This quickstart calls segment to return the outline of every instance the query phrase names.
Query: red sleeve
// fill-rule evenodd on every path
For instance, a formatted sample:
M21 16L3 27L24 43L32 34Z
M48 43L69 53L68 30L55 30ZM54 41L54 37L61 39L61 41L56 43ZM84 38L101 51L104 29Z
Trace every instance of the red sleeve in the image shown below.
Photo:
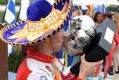
M32 72L28 69L26 59L21 63L21 64L17 72L17 75L16 80L27 80L28 75Z

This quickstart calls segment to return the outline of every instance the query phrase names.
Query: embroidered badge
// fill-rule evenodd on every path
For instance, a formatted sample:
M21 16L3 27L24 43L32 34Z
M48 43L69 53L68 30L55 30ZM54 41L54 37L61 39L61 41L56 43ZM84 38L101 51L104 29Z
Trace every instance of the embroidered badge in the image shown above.
M46 66L46 69L51 72L52 72L51 68L48 66Z

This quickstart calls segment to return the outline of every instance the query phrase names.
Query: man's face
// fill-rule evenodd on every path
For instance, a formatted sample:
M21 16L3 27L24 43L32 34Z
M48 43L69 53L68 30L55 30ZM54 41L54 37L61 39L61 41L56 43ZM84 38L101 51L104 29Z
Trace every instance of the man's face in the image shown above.
M79 12L80 11L76 10L72 13L72 17L79 16Z
M90 11L86 11L86 15L89 16L90 16Z
M55 35L50 38L51 49L55 52L57 52L61 51L61 50L64 46L65 50L67 47L68 54L71 55L76 55L82 52L78 50L80 49L76 48L74 48L72 47L72 43L73 42L69 41L69 36L66 36L66 35L63 29L60 30L60 31L55 34Z
M111 18L113 22L116 22L115 14L114 16L113 14L112 18Z
M60 31L55 34L50 38L50 42L52 50L55 52L59 52L63 47L64 39L65 33L63 29L60 30Z

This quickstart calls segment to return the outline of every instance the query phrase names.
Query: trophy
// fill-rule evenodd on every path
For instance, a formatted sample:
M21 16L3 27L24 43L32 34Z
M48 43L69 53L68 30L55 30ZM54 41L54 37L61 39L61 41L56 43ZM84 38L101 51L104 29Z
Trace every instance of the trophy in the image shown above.
M68 46L67 47L65 47L69 53L74 53L74 55L77 50L77 53L75 54L85 54L85 59L90 62L94 62L99 61L103 59L105 59L105 58L109 53L111 48L114 35L114 32L116 28L115 22L114 24L110 19L107 19L100 24L96 30L95 25L95 24L93 20L89 17L84 15L80 16L78 16L73 18L70 23L71 23L71 24L67 33L67 39L68 37L67 44ZM73 50L68 49L68 47L69 45L72 49L73 47Z

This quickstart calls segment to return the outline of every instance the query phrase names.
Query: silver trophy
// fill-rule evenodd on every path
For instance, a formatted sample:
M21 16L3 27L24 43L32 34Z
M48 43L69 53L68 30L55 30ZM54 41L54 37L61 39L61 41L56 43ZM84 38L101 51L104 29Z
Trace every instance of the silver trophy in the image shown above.
M96 31L95 28L95 24L91 17L86 16L82 15L83 16L78 16L73 18L70 23L70 26L67 32L66 31L65 45L64 47L66 51L69 51L67 52L72 54L70 55L74 54L73 55L84 53L85 49L87 49L89 46L91 42L95 36Z

